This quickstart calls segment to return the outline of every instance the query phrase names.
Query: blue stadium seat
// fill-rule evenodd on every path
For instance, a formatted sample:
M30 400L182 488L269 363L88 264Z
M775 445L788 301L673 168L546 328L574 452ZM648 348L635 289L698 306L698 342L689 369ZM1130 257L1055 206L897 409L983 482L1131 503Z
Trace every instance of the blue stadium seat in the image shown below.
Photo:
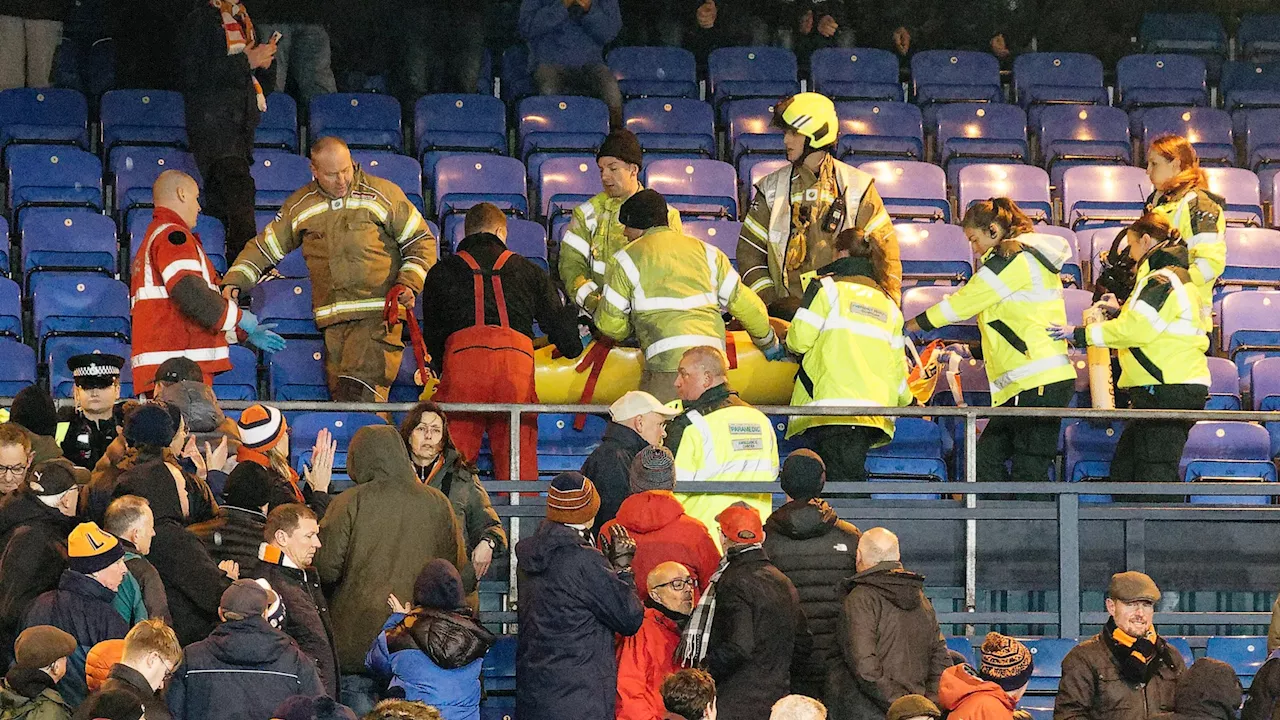
M1147 108L1142 114L1139 141L1144 150L1158 137L1169 134L1187 137L1198 154L1201 164L1207 166L1229 166L1235 164L1235 149L1232 134L1232 120L1224 110L1213 108L1191 107L1186 108L1172 107Z
M82 209L34 208L22 215L20 224L23 275L28 278L33 273L52 271L92 270L112 277L116 275L119 245L114 222L109 217Z
M686 157L701 157L714 158L716 154L716 143L714 121L714 112L710 104L695 99L681 98L637 98L627 102L624 108L625 128L636 134L644 152L649 155L663 156L678 155Z
M482 666L482 673L485 689L503 692L514 692L516 679L516 657L517 639L515 635L503 635L497 637L484 659Z
M1250 687L1254 677L1267 658L1267 637L1209 637L1206 643L1206 656L1223 661L1230 665L1240 679L1243 686L1246 690Z
M5 357L5 362L0 364L0 397L13 397L22 389L36 383L37 373L36 355L34 349L16 340L6 337L0 337L0 356Z
M1253 423L1237 422L1200 421L1193 426L1183 453L1180 469L1186 482L1277 481L1276 469L1270 457L1270 439L1266 429ZM1271 505L1270 498L1262 496L1203 496L1191 495L1191 502L1196 504L1217 505Z
M613 72L624 97L680 98L697 99L699 94L695 56L689 51L679 47L616 47L606 55L606 63Z
M739 184L749 193L748 204L754 199L759 181L768 175L791 164L784 157L764 156L748 157L739 163Z
M1017 55L1014 61L1013 71L1016 102L1027 112L1033 128L1044 106L1064 104L1079 105L1108 105L1109 99L1104 83L1102 62L1097 58L1089 54L1066 52L1037 52Z
M1253 364L1250 373L1250 393L1252 400L1252 406L1255 411L1280 411L1280 358L1263 358ZM1269 422L1265 424L1271 439L1270 457L1275 458L1280 455L1280 422Z
M977 653L975 649L971 638L962 636L950 636L945 639L948 650L956 652L964 656L966 663L975 667L977 666Z
M74 90L50 88L12 88L0 92L0 148L14 143L73 144L87 150L89 146L87 102L83 95Z
M902 265L903 286L926 285L960 285L973 275L972 250L963 232L958 226L938 223L901 223L894 226L898 240Z
M1280 356L1280 292L1272 291L1233 292L1223 297L1219 314L1221 351L1235 363L1242 377L1248 376L1250 365L1263 357Z
M20 339L24 336L22 320L22 290L16 282L7 278L0 278L0 335Z
M194 158L190 153L178 149L165 147L144 147L122 146L110 155L110 169L114 178L115 192L115 210L120 219L132 208L153 206L152 187L156 178L165 170L180 170L195 178L198 184L202 184L202 179Z
M1063 174L1061 189L1063 200L1063 224L1078 232L1080 228L1132 223L1142 215L1145 198L1151 193L1151 185L1144 170L1133 167L1076 166L1067 169Z
M736 253L737 245L741 232L741 222L730 220L692 218L682 221L683 232L719 249L727 255L730 260L736 264Z
M282 92L274 92L267 96L267 110L261 116L255 135L254 144L255 148L276 149L298 154L300 148L298 124L298 114L296 102L290 95Z
M1240 118L1250 110L1257 108L1273 108L1280 105L1280 62L1261 62L1227 61L1223 68L1220 88L1223 98L1223 108ZM1235 127L1238 131L1241 125L1237 123Z
M414 127L416 151L427 176L431 176L436 161L448 153L507 153L506 110L502 101L490 95L450 94L436 94L420 97L415 106Z
M365 93L334 93L315 96L309 102L309 137L314 140L329 136L339 137L353 148L384 150L398 152L403 151L403 143L400 104L394 97L388 95Z
M1209 399L1205 409L1212 410L1241 410L1242 400L1240 389L1240 379L1234 364L1229 360L1219 357L1207 357L1211 378L1211 384L1209 388Z
M533 96L521 100L518 109L517 147L519 156L527 164L531 176L537 177L538 165L547 158L568 155L579 156L585 153L594 154L609 132L608 107L598 98L578 96Z
M961 166L977 163L1023 163L1029 156L1026 129L1026 114L1016 105L992 104L952 103L937 109L936 141L940 163L947 172L949 183L954 186Z
M1242 289L1268 288L1273 289L1280 288L1280 259L1276 258L1274 250L1280 242L1280 231L1270 229L1233 227L1226 230L1225 237L1228 252L1227 263L1215 289L1215 298Z
M1075 638L1031 638L1021 640L1031 653L1034 661L1034 668L1028 687L1029 693L1055 693L1062 675L1062 662L1068 652L1080 642Z
M961 216L975 202L995 197L1011 197L1033 221L1047 223L1053 220L1052 200L1050 194L1049 175L1042 169L1034 166L1011 164L983 164L966 164L959 169L957 189L958 211Z
M993 55L981 52L938 49L918 52L911 59L912 87L912 97L917 105L921 106L927 125L932 126L936 106L953 103L1002 103L1003 97L999 75L999 62Z
M206 254L219 273L224 273L227 268L225 245L225 230L221 222L215 218L202 214L198 216L194 231L199 237ZM145 238L145 234L153 217L151 209L138 209L128 214L126 226L129 239L129 267L132 267L133 262Z
M547 231L540 223L524 219L514 218L508 220L508 234L506 242L507 246L511 251L528 259L538 265L544 270L549 270L547 251Z
M1144 15L1139 32L1139 41L1146 53L1174 53L1195 56L1203 60L1215 79L1228 52L1228 39L1226 30L1220 18L1214 13L1168 13L1148 12Z
M0 276L7 276L11 273L10 260L10 236L8 222L0 222Z
M1195 662L1194 653L1190 644L1186 638L1182 637L1167 637L1163 637L1182 657L1186 665L1189 667Z
M608 423L604 417L593 415L585 415L586 421L581 431L574 428L575 414L541 413L538 417L538 461L540 474L553 474L564 471L578 471L589 455L599 444Z
M866 469L869 481L885 483L900 481L947 481L947 472L943 452L942 430L937 424L922 418L896 418L893 440L889 444L869 451L866 460ZM873 499L937 499L937 495L882 493L872 493ZM849 480L832 476L831 480Z
M590 157L575 158L563 157L549 159L540 165L537 183L537 192L540 208L540 216L553 222L571 213L577 206L604 191L595 159Z
M102 96L100 109L101 119L101 150L107 155L116 145L158 145L185 148L187 143L184 102L181 94L175 91L122 89L108 91Z
M286 337L320 337L321 333L315 326L312 304L311 283L306 279L281 279L258 284L252 289L250 309L262 322L276 323L275 332Z
M1251 61L1260 62L1280 59L1280 14L1245 13L1241 16L1236 36L1238 52Z
M1263 210L1259 177L1252 171L1240 168L1224 167L1207 167L1205 171L1209 181L1209 190L1225 198L1224 209L1227 226L1252 226L1257 227L1263 225Z
M1070 275L1076 289L1084 288L1083 264L1081 260L1080 241L1076 234L1070 229L1054 225L1036 224L1035 232L1045 234L1057 235L1067 241L1072 255L1064 265L1060 275ZM1091 304L1092 294L1088 293L1090 300L1087 304ZM1073 307L1068 302L1068 313ZM1064 285L1071 285L1068 281L1064 279ZM1084 324L1082 319L1076 324Z
M267 357L270 400L326 401L330 399L327 384L324 362L324 345L322 340L294 340L289 342L286 348Z
M1208 104L1205 63L1200 59L1193 56L1165 54L1157 55L1145 54L1127 56L1120 59L1117 65L1117 106L1126 110L1160 106L1204 106Z
M422 188L422 168L418 161L408 156L366 151L355 151L353 157L367 173L395 183L402 190L413 205L421 212L425 213L425 204Z
M840 123L840 133L836 152L841 160L854 164L878 160L924 160L924 137L921 112L916 106L902 102L842 101L835 104Z
M259 150L254 153L254 162L250 169L255 185L255 208L263 210L279 210L293 193L313 180L309 160L299 155L284 152Z
M51 393L55 399L69 398L73 396L74 381L66 365L67 360L75 355L91 353L112 354L125 358L126 363L120 375L121 397L133 396L130 347L127 342L113 337L54 337L49 340L40 356L48 368Z
M665 159L652 161L644 170L643 181L645 186L662 194L670 205L677 208L683 215L737 218L738 208L737 178L732 165L716 160Z
M524 165L514 157L474 155L453 155L439 159L435 168L436 176L434 182L436 211L442 222L445 217L462 212L481 202L490 202L507 212L522 215L528 212L527 194Z
M86 207L99 211L103 209L102 165L96 156L78 148L62 146L22 145L9 148L7 152L8 178L8 207L15 212L29 206Z
M1120 109L1103 106L1078 107L1067 105L1045 107L1041 112L1037 129L1041 166L1050 172L1051 186L1059 188L1064 170L1077 165L1131 165L1132 157L1128 116Z
M785 156L782 129L772 125L777 99L756 98L730 101L724 107L724 113L727 119L727 138L730 161L737 165L747 154L760 154L776 156Z
M928 309L956 291L956 287L940 286L919 286L904 288L902 296L902 311L905 318L913 318ZM981 341L976 319L971 318L965 321L920 334L920 347L938 338L946 342L976 343Z
M887 50L867 48L822 48L813 52L810 58L811 84L814 90L834 100L903 101L903 90L899 77L900 71L897 57Z
M402 361L396 377L393 381L388 393L388 402L417 402L421 395L423 388L414 382L414 375L417 369L416 359L412 350L406 347L406 351L402 355ZM416 313L420 313L422 304L418 303L415 307Z
M130 318L129 288L125 283L100 275L84 273L40 273L30 279L29 285L32 298L33 327L36 338L43 344L50 335L80 335L113 336L125 339L129 338Z
M254 351L245 345L237 344L229 347L232 369L215 375L212 386L218 400L235 400L254 401L258 400L258 388L257 373L258 359Z
M312 453L317 437L322 429L327 429L337 444L333 465L333 482L332 491L339 492L353 485L347 473L346 458L351 439L360 428L372 425L385 425L385 421L374 413L340 412L308 412L296 415L291 422L291 443L292 465L301 478L305 471L305 467L311 464Z
M800 88L797 76L797 59L790 50L774 47L722 47L711 51L708 60L708 92L717 109L730 99L760 97L776 100L797 93Z
M859 168L873 175L886 209L892 218L920 222L951 222L951 206L947 197L945 172L939 167L929 163L913 161L878 161L860 164Z

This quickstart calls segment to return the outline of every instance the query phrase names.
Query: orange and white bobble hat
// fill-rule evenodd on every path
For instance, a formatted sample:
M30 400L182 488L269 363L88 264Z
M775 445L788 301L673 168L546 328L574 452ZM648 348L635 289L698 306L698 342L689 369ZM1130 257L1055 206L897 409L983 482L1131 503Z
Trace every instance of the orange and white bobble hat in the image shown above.
M244 409L238 421L242 445L250 449L265 453L277 444L284 437L287 427L281 411L273 407L256 404Z
M269 602L267 610L267 620L272 627L283 631L286 615L286 609L279 594L274 590L266 579L258 578L253 581L259 585L267 591Z

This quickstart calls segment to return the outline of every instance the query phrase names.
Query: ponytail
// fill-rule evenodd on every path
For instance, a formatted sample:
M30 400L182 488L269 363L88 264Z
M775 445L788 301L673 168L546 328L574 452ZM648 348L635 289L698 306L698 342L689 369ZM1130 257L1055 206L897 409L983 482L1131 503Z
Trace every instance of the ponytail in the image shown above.
M1180 238L1178 230L1172 226L1168 219L1164 215L1154 212L1148 212L1128 227L1127 232L1140 237L1145 234L1155 240L1158 245L1168 242L1178 242Z
M1008 240L1033 231L1033 223L1019 207L1008 197L998 197L976 202L965 213L962 223L962 228L984 230L993 224L1001 228Z
M883 287L887 266L884 246L860 229L850 228L840 232L837 236L833 245L834 250L848 252L850 258L861 259L869 270L869 276Z
M1157 137L1152 143L1147 154L1157 153L1167 160L1177 159L1182 169L1170 182L1168 188L1162 191L1157 188L1158 192L1174 196L1179 196L1190 190L1201 189L1208 189L1208 177L1200 165L1197 152L1187 138L1177 135L1168 134Z

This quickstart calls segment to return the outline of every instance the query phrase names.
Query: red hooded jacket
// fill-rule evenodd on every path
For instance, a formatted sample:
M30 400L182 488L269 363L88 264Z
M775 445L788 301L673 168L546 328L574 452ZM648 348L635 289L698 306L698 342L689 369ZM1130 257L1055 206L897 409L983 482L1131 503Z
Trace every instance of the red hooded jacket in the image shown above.
M648 596L646 579L650 571L663 562L673 561L684 565L699 583L695 599L707 585L709 579L719 565L721 553L702 522L686 514L679 500L670 491L647 491L629 496L621 505L615 518L601 526L600 537L607 537L615 524L622 524L636 541L637 551L632 563L635 575L637 592L642 601Z
M939 685L939 703L948 713L948 720L1012 720L1016 703L997 683L980 679L968 665L955 665L942 672Z
M617 664L618 668L616 716L617 720L661 720L666 712L660 689L665 678L678 670L673 657L681 635L677 623L654 607L647 607L642 625L637 633L630 637L619 636L617 651Z

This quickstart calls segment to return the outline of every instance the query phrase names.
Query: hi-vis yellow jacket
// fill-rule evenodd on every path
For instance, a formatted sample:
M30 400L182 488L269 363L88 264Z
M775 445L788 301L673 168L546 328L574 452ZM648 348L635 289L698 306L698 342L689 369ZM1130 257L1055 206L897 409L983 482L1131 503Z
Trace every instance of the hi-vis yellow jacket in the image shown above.
M1212 330L1213 286L1225 268L1227 251L1225 241L1225 215L1222 209L1223 199L1204 189L1188 191L1177 197L1151 195L1147 203L1149 209L1164 216L1177 231L1188 249L1188 263L1186 268L1190 281L1195 287L1201 299L1199 325L1206 334ZM1146 274L1146 267L1138 269L1138 276Z
M803 356L791 401L792 406L846 406L899 407L909 405L913 398L907 387L908 370L904 352L903 317L895 302L867 276L858 259L842 258L822 268L823 277L811 282L787 334L787 349ZM852 425L878 428L887 433L881 445L891 441L894 430L894 420L890 417L797 416L790 419L787 432L788 439L818 425Z
M985 364L994 406L998 406L1025 390L1076 378L1068 357L1066 342L1051 339L1047 332L1048 326L1066 324L1063 290L1059 273L1071 254L1066 240L1055 235L1027 233L1005 241L988 251L982 258L983 265L966 285L916 318L922 329L930 330L978 316Z

